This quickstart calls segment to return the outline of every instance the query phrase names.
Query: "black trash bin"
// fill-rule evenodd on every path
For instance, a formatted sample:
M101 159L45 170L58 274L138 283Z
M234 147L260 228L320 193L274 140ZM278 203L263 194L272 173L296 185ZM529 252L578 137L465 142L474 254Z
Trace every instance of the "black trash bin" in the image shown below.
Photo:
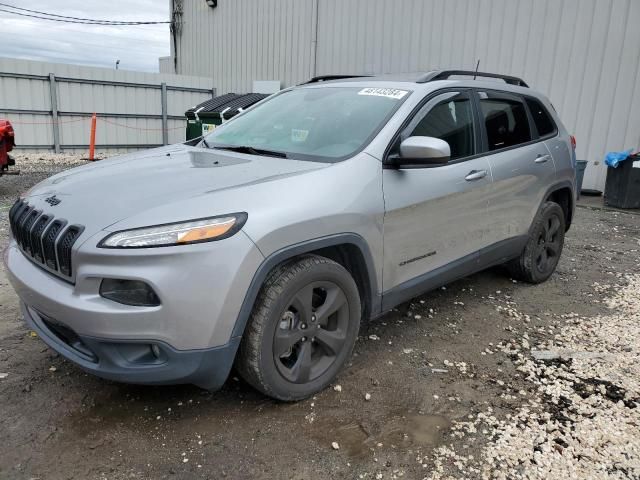
M617 168L608 167L606 180L604 201L606 205L618 208L630 209L631 208L640 208L640 152L622 161Z

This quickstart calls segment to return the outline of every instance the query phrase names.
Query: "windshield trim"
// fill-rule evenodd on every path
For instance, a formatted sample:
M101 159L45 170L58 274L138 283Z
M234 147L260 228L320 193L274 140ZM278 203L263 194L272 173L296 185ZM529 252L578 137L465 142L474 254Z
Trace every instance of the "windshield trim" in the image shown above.
M355 150L347 155L339 157L333 157L285 151L283 149L280 153L286 154L286 159L324 163L338 163L356 156L366 149L390 121L404 103L415 91L405 87L401 88L409 93L397 101L397 103L381 121L377 128L365 140L359 149ZM219 145L227 145L222 143L217 144L208 138L231 122L264 103L268 102L277 97L292 91L299 90L326 88L361 88L350 85L320 85L308 86L291 87L283 90L262 100L219 126L215 130L204 137L202 142L209 145L208 149L213 149ZM372 87L361 87L364 88L376 88L374 82L371 82ZM252 155L247 152L246 155ZM260 148L254 147L259 150Z

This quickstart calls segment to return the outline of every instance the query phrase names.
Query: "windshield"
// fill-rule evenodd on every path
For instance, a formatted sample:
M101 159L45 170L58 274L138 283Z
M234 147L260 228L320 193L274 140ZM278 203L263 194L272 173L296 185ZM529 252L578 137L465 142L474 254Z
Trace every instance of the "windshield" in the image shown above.
M396 89L339 87L321 87L296 89L284 92L267 100L215 130L205 137L205 144L212 148L247 147L243 151L259 150L283 153L289 158L326 161L332 162L349 157L368 144L408 95L409 91Z

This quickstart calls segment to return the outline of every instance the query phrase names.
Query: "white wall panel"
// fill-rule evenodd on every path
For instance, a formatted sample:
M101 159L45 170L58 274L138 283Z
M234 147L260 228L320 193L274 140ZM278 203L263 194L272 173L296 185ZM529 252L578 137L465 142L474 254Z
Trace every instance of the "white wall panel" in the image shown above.
M211 77L220 94L231 92L243 93L250 92L254 80L280 80L287 85L298 83L309 78L312 72L312 62L313 0L235 0L231 2L219 2L218 8L212 9L203 1L185 0L182 33L178 40L178 73L187 72L191 75Z
M315 0L239 0L220 2L216 9L209 8L204 1L185 0L183 32L178 45L178 73L212 77L219 93L250 91L253 80L282 80L284 86L300 83L316 74L366 74L426 71L435 68L474 68L478 58L481 70L521 76L533 87L548 95L568 128L577 137L579 158L589 160L584 187L603 189L606 170L602 161L606 151L640 147L640 0L318 0L317 58L314 66Z

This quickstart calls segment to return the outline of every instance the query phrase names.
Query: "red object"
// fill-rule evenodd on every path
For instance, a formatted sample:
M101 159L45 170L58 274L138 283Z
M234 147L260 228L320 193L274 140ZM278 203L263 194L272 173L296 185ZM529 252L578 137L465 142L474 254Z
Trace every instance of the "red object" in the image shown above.
M570 137L571 141L571 145L572 145L574 151L576 148L576 139L574 135L572 135Z
M96 113L93 113L91 121L90 142L89 156L89 160L93 161L94 159L95 147L96 125Z
M6 170L9 164L9 160L8 153L15 147L15 136L13 128L10 122L4 119L0 119L0 175L3 170Z

